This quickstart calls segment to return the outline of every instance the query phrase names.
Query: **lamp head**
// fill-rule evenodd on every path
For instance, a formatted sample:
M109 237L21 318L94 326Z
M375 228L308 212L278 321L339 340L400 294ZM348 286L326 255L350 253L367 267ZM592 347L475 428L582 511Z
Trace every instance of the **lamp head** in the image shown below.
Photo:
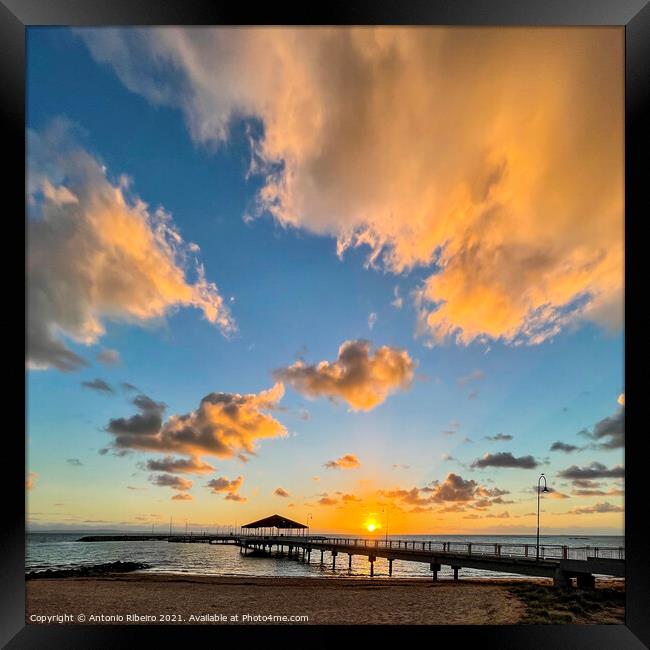
M550 492L550 490L545 486L547 485L545 485L542 490L542 492Z

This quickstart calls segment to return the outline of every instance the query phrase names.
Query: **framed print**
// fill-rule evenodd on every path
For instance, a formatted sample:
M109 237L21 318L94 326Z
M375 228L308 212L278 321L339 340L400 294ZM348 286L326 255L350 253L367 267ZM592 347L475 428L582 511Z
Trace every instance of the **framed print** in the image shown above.
M25 436L7 435L10 512L3 538L3 642L8 647L109 648L154 643L234 643L278 633L289 642L353 634L402 640L414 626L434 639L499 647L648 648L648 543L643 529L643 433L624 434L640 403L633 372L647 359L634 287L642 274L630 270L643 238L639 233L646 152L650 9L644 0L552 3L481 2L348 4L344 7L242 9L227 3L2 2L2 102L11 179L5 190L24 208L25 276Z

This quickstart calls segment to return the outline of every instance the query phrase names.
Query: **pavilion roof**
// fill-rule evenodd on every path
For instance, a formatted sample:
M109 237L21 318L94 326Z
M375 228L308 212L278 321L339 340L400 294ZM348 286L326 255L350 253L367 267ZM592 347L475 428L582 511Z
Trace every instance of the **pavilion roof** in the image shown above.
M274 527L280 529L304 529L308 526L276 514L273 515L242 526L242 528L272 528Z

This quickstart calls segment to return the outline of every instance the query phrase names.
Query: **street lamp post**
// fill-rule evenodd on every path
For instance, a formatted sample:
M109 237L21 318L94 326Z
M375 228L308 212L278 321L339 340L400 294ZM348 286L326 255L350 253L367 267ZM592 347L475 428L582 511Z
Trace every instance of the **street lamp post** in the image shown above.
M536 552L536 560L539 561L539 545L540 523L540 498L541 492L549 492L547 487L546 478L543 472L538 479L537 494L538 498L537 501L537 529ZM544 483L544 487L540 491L540 486L543 478Z

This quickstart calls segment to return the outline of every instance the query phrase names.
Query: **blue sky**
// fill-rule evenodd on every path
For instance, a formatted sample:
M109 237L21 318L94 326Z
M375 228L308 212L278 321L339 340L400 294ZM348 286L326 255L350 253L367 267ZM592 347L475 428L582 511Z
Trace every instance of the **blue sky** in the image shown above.
M556 474L572 465L587 466L595 461L611 468L622 463L622 449L586 449L569 454L548 451L556 440L583 446L589 441L577 433L616 413L623 386L623 331L588 319L574 320L539 344L516 345L502 338L480 337L466 344L416 334L418 315L414 294L440 269L434 260L397 272L384 264L367 265L368 248L354 246L338 257L336 235L305 224L297 228L267 214L248 220L265 177L247 174L251 157L249 130L263 138L265 118L231 117L227 139L217 143L196 141L180 108L153 102L143 92L133 92L112 66L93 57L85 38L67 29L29 28L28 33L28 130L42 134L60 117L75 125L74 143L106 167L108 180L116 186L122 173L132 180L124 196L141 198L152 210L163 205L184 240L198 244L208 282L215 282L238 328L227 337L195 307L170 305L163 318L135 320L104 317L105 332L89 345L66 339L66 345L91 364L71 373L52 368L28 370L28 471L35 474L28 502L33 526L134 525L144 521L165 521L170 512L198 523L233 522L281 511L300 519L314 511L316 528L358 530L368 512L378 509L382 492L444 482L448 472L508 491L511 505L490 507L489 513L509 512L509 521L463 519L459 512L449 520L435 512L410 513L408 501L391 500L403 532L532 530L533 494L527 494L541 470L566 498L549 501L553 530L589 529L598 532L622 531L622 512L583 513L579 520L559 513L603 503L622 505L622 496L570 497L574 485ZM275 418L289 431L287 437L259 441L256 453L245 463L235 457L204 458L215 466L214 475L194 477L193 501L170 501L170 489L152 484L151 474L137 465L156 455L137 449L124 456L98 452L111 447L112 435L105 430L110 419L133 415L132 394L118 388L125 381L167 406L166 415L192 412L209 392L257 394L275 384L273 372L303 359L305 363L334 362L342 342L361 340L405 351L416 366L408 389L394 388L375 408L355 411L345 399L302 393L288 380ZM477 458L506 451L517 457L532 455L539 463L534 469L470 467ZM244 476L240 503L203 487L210 478ZM338 493L358 495L357 510L317 505L318 499ZM353 453L361 465L353 470L327 470L322 463ZM120 364L106 367L93 358L102 348L119 352ZM111 395L80 385L99 377L115 389ZM289 500L272 496L278 485L290 492ZM512 436L507 442L484 439L500 433ZM397 286L404 305L392 306Z

